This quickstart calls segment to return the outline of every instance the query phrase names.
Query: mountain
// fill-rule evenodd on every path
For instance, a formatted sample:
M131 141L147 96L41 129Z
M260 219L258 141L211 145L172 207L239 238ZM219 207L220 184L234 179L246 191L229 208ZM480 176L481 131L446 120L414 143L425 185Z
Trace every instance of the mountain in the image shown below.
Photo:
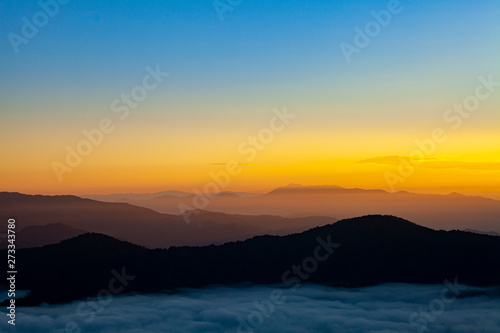
M160 246L169 244L169 230L185 227L185 223L179 218L174 216L166 216L145 208L132 206L124 203L107 203L84 199L74 196L56 196L26 195L18 193L10 193L2 192L0 196L0 218L5 219L13 216L16 220L16 228L21 229L28 226L44 225L51 223L61 223L74 228L111 235L116 238L129 241L147 246Z
M466 229L463 231L474 233L486 235L496 236L500 236L500 233L495 232L491 231L490 232L474 230L472 229Z
M221 224L226 225L234 224L251 226L257 228L265 227L268 233L270 232L274 235L283 235L291 233L304 231L313 227L329 224L339 220L334 218L325 216L289 217L285 217L274 215L254 215L226 214L201 210L197 210L188 216L193 223L201 223L204 221L216 221ZM287 229L283 229L285 225Z
M477 230L500 232L500 201L476 196L467 196L455 193L447 195L423 194L404 192L391 193L381 190L368 190L356 188L349 189L338 186L305 186L292 184L285 187L278 188L264 195L249 197L242 197L236 196L228 197L220 196L208 198L201 196L175 197L159 197L134 202L135 205L149 208L159 212L179 214L179 205L195 208L202 203L202 209L233 214L259 215L302 216L334 216L338 218L347 218L369 214L388 214L400 216L431 228L450 230L471 228Z
M20 230L29 226L40 226L52 223L61 223L73 228L104 234L150 248L186 245L201 245L218 244L230 241L247 239L254 236L267 234L282 235L305 230L317 226L331 223L337 220L327 217L297 218L287 218L276 216L234 216L226 214L214 214L200 210L191 215L189 225L181 215L161 214L152 210L123 203L109 203L80 198L75 196L34 196L15 193L1 192L0 197L0 219L5 221L12 217L16 217L16 229ZM23 241L19 236L17 242Z
M165 191L151 193L123 193L99 195L94 194L86 195L81 195L78 197L89 199L106 202L127 202L132 204L136 201L143 200L148 200L163 196L177 198L182 198L186 197L193 196L193 194L188 192L173 190ZM226 195L235 195L241 197L251 197L261 195L260 193L232 192L227 191L214 194L208 194L209 196Z
M165 191L153 193L125 193L119 194L93 195L82 195L79 197L89 199L106 202L119 202L131 200L145 200L154 198L160 196L167 195L175 197L186 197L192 194L186 192L180 191L172 190L170 191Z
M45 225L29 226L24 228L16 233L16 248L20 249L21 248L38 247L50 244L54 244L77 236L86 233L85 231L68 226L61 223L52 223ZM7 248L8 243L2 240L0 243L0 248L4 249Z
M18 250L17 255L19 273L17 283L18 288L32 291L26 298L17 300L17 305L37 305L43 302L52 303L68 302L77 299L95 296L105 288L116 288L119 280L122 284L121 292L158 292L186 287L201 287L213 284L237 284L247 282L258 284L286 283L287 287L296 287L305 282L348 287L375 285L383 283L442 283L446 280L473 285L500 285L500 238L459 231L436 231L393 216L372 215L349 219L288 236L259 236L243 241L233 242L218 246L184 247L150 250L103 235L85 234L58 244L37 248Z

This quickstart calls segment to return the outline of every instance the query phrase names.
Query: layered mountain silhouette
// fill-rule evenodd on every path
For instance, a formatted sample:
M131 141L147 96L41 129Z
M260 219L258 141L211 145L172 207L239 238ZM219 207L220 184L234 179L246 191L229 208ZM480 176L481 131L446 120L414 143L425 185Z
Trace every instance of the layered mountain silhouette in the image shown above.
M415 283L442 283L446 279L472 285L500 285L500 237L483 235L460 231L436 231L393 216L372 215L341 221L288 236L261 236L217 246L191 247L179 247L151 250L99 234L85 234L60 243L39 248L24 249L17 252L19 274L17 283L18 289L32 290L26 298L17 300L18 305L37 305L43 302L59 303L87 297L96 297L100 291L114 286L120 277L125 283L121 292L157 292L186 287L201 287L213 284L236 284L248 282L258 284L285 283L284 287L295 287L305 282L348 287L373 285L390 282Z
M332 223L337 220L329 217L288 218L277 216L249 216L224 214L201 211L191 214L188 223L181 215L174 215L162 214L152 210L123 203L111 203L95 201L74 196L52 196L30 195L2 192L0 196L0 219L5 220L15 217L18 230L28 227L57 223L61 223L72 228L109 235L116 238L151 248L185 245L200 245L219 244L236 240L243 240L258 235L270 234L275 235L282 235L306 230L316 226ZM54 243L53 236L40 233L37 246ZM23 241L18 236L18 242Z
M500 236L500 233L495 232L491 231L481 231L470 229L464 229L464 231L468 232L481 234L488 235L496 236Z
M471 228L476 230L500 232L499 218L500 214L500 201L476 196L467 196L456 193L447 195L417 194L403 191L392 193L381 190L369 190L354 188L349 189L338 186L304 186L296 184L291 184L258 196L244 197L236 195L230 196L210 196L207 201L202 197L194 195L179 197L169 195L150 198L143 200L128 200L129 203L164 213L179 214L179 205L195 206L194 202L207 202L205 209L232 214L245 214L249 215L264 214L286 216L333 216L337 218L347 218L369 214L393 214L413 221L418 224L433 228L450 230Z
M80 197L99 201L110 202L131 202L137 200L148 200L164 196L167 197L177 197L179 198L192 196L192 194L187 192L181 191L172 190L168 191L164 191L152 193L131 193L95 195L81 195ZM250 197L260 195L260 193L253 193L239 192L225 191L220 193L212 194L207 195L213 197L219 195L234 195L242 197Z
M80 197L94 200L106 202L125 202L131 200L146 200L155 198L161 196L186 197L191 195L190 193L181 191L172 190L170 191L164 191L153 193L119 193L115 194L93 195L83 195Z
M70 227L61 223L50 223L52 224L31 226L26 227L16 233L16 248L22 248L39 247L44 245L57 243L70 238L86 233L86 231ZM3 240L0 244L0 249L5 249L9 243Z

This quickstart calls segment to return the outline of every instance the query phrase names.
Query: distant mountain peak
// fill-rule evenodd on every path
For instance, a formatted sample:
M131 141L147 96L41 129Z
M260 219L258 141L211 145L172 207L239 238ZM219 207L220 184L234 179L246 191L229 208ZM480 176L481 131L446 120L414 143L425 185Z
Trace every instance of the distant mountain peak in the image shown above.
M328 191L332 191L345 190L345 188L335 185L311 185L305 186L300 184L290 183L290 184L280 187L276 188L267 194L277 193L281 193L285 192L289 193L298 192L307 192L322 191L320 192Z
M49 245L47 246L54 248L60 247L70 249L84 249L87 251L94 251L98 252L100 251L119 252L142 251L147 249L136 244L118 239L105 234L90 232L88 233L81 234L72 238L61 241L59 244Z
M391 215L372 214L358 217L350 218L339 221L335 223L339 225L346 224L346 225L353 224L357 224L361 226L368 226L373 225L389 227L393 228L406 227L414 227L432 230L432 229L422 226L397 216Z
M304 185L293 183L291 183L283 187L288 188L303 188L304 186Z
M448 194L448 196L455 197L464 197L464 195L460 193L456 192L452 192Z

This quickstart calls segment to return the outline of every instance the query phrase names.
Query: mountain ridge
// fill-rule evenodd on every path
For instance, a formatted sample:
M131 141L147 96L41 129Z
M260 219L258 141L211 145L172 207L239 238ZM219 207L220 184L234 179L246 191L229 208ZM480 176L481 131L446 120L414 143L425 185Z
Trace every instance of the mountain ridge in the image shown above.
M338 186L293 186L277 188L263 195L250 197L232 197L216 196L202 199L206 204L202 209L230 214L297 216L333 216L340 219L369 214L391 214L403 217L429 227L448 230L469 228L473 229L500 232L500 225L497 220L500 215L500 201L494 199L477 196L468 196L460 194L424 194L401 191L394 193L376 189L345 188ZM179 212L179 206L197 208L197 202L192 196L183 198L157 198L133 203L159 212L173 214Z
M150 250L104 236L84 234L56 245L20 250L17 255L21 264L19 269L24 272L18 279L19 288L33 290L26 298L18 300L19 305L37 305L43 302L60 303L94 295L107 284L112 276L110 272L123 270L135 279L127 287L127 292L149 293L182 288L196 288L216 284L230 285L248 282L255 284L268 284L283 283L289 287L305 282L336 286L353 287L366 286L392 282L411 283L441 283L446 279L451 281L458 277L460 283L475 285L500 285L500 238L496 237L459 231L434 230L394 216L370 215L340 221L286 236L256 236L243 241L229 242L225 244L193 247L184 246ZM92 243L101 245L96 251L86 253L81 251L82 247L92 247ZM47 268L47 262L52 262L56 254L62 255L57 265ZM294 265L302 268L302 280L295 273ZM309 263L313 258L318 258L313 270ZM83 280L86 287L76 290L74 286L80 286Z
M127 203L104 202L81 198L76 196L54 196L28 195L17 193L0 192L0 219L15 218L18 230L29 226L44 225L52 223L61 223L77 229L105 234L151 248L179 245L200 245L219 244L232 240L245 239L252 236L261 234L272 233L281 235L300 230L305 230L314 226L330 223L336 219L328 217L294 218L288 218L277 216L236 216L228 214L203 213L197 210L187 222L182 215L163 214L147 208L137 206Z

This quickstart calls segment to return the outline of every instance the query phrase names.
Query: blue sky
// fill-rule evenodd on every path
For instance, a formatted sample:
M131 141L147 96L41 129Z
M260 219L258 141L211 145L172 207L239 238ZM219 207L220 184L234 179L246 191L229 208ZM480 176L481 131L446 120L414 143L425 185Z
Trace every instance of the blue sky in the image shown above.
M295 81L293 86L310 88L317 84L338 85L353 81L360 85L367 79L362 71L369 71L371 76L399 74L403 71L409 76L426 74L450 76L450 83L462 76L495 69L499 48L496 38L500 29L497 22L500 5L497 1L484 1L472 4L467 1L401 1L403 11L393 17L391 24L380 33L360 55L355 55L352 65L347 66L338 45L341 41L352 42L355 26L362 26L372 19L369 12L385 9L388 1L244 1L231 12L226 12L224 22L220 21L211 1L112 1L72 1L60 7L60 11L27 45L20 45L20 54L14 54L7 37L1 39L2 91L15 95L27 89L49 93L54 91L72 93L77 89L82 89L92 95L121 89L121 83L135 77L146 66L158 63L164 64L178 82L177 87L186 91L203 90L208 84L217 95L217 89L232 91L270 89ZM40 9L36 1L27 0L2 4L3 19L0 28L1 35L21 30L23 16L30 17Z

